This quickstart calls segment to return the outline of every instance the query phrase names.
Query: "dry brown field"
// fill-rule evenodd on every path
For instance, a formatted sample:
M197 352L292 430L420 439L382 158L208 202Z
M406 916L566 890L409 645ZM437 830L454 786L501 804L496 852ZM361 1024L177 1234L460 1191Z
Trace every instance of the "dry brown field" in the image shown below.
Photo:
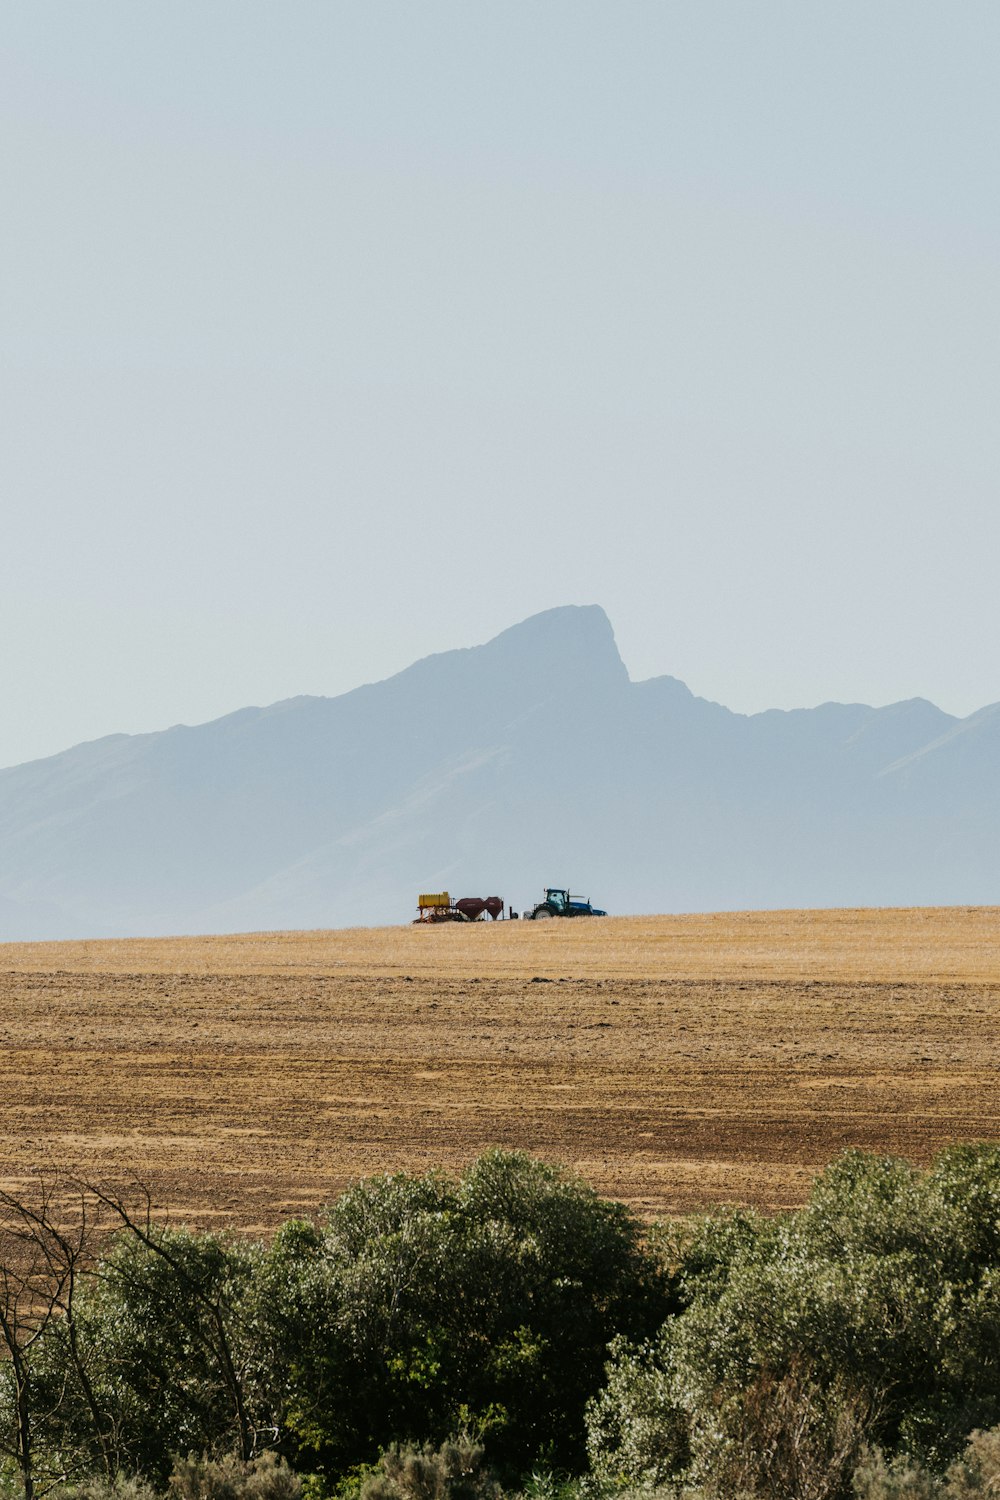
M1000 908L755 913L267 934L211 938L0 945L0 1184L21 1190L37 1171L116 1180L136 1172L177 1220L260 1230L327 1202L349 1181L374 1172L457 1167L490 1146L519 1147L575 1168L601 1192L623 1198L645 1215L738 1201L774 1208L800 1203L819 1168L853 1145L925 1161L945 1143L1000 1137Z

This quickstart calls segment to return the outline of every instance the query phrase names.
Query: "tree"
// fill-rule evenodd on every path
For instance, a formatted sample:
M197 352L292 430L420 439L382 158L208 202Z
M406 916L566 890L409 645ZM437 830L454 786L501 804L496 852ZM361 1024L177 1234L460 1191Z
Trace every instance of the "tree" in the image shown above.
M57 1328L61 1331L69 1368L91 1412L105 1470L110 1473L110 1461L105 1433L79 1337L77 1314L80 1287L91 1270L98 1216L93 1198L75 1185L48 1185L40 1181L30 1201L0 1189L0 1337L7 1356L0 1401L0 1447L14 1462L20 1474L26 1500L33 1500L38 1484L39 1435L58 1421L67 1396L67 1381L45 1381L46 1350Z
M652 1334L668 1311L664 1282L642 1244L640 1227L623 1205L602 1200L585 1184L522 1153L488 1152L456 1181L437 1173L367 1179L341 1196L320 1226L289 1225L276 1238L261 1280L272 1325L273 1364L286 1372L288 1457L335 1475L397 1442L438 1443L466 1425L487 1438L491 1461L514 1477L539 1460L569 1465L582 1459L584 1406L602 1381L607 1343L620 1328L636 1338Z
M232 1451L245 1463L271 1444L276 1433L269 1412L261 1413L253 1335L245 1329L242 1306L259 1252L252 1246L156 1224L148 1191L138 1184L130 1197L99 1185L90 1188L93 1196L119 1228L78 1310L78 1326L100 1369L98 1404L113 1412L113 1425L119 1436L119 1460L160 1481L168 1475L172 1453Z

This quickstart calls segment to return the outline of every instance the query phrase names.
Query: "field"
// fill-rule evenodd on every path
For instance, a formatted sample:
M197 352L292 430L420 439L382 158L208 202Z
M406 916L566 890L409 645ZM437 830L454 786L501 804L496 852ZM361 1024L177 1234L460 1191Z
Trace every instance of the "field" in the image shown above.
M458 1166L491 1145L517 1146L573 1166L603 1193L623 1198L646 1215L739 1200L773 1208L799 1203L817 1170L848 1145L898 1153L923 1162L944 1143L1000 1136L1000 909L793 912L269 934L216 938L0 946L0 1183L20 1190L37 1169L111 1179L140 1174L176 1220L260 1229L327 1201L350 1180L375 1171Z

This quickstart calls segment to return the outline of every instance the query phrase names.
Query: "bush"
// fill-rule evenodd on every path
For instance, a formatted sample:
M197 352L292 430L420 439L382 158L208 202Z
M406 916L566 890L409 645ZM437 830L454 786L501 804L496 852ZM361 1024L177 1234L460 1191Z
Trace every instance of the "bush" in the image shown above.
M621 1336L610 1344L606 1386L592 1399L587 1412L587 1444L591 1470L602 1484L618 1487L630 1484L648 1488L679 1483L686 1475L691 1462L691 1436L690 1423L673 1360L664 1342L634 1348Z
M149 1482L179 1500L297 1500L300 1482L281 1461L252 1456L272 1445L302 1474L310 1500L334 1494L365 1500L451 1500L499 1495L477 1443L486 1441L499 1481L526 1485L524 1500L604 1500L610 1492L697 1500L845 1500L850 1488L863 1500L972 1500L1000 1489L1000 1147L950 1149L925 1173L900 1162L850 1152L824 1172L803 1210L772 1218L732 1210L664 1226L645 1237L623 1205L602 1200L579 1180L519 1153L489 1152L456 1180L437 1173L369 1179L343 1195L320 1223L289 1222L268 1246L156 1227L147 1215L138 1222L106 1195L125 1228L94 1271L81 1261L72 1312L40 1321L11 1270L25 1361L0 1363L0 1496L38 1481L78 1500L153 1500ZM66 1478L98 1470L108 1477L68 1488ZM572 1481L582 1468L584 1429L593 1475Z
M180 1230L157 1230L149 1245L130 1235L120 1235L101 1266L101 1274L78 1302L78 1337L93 1371L91 1385L105 1432L112 1435L111 1457L115 1468L139 1472L159 1483L166 1482L176 1452L220 1454L233 1450L250 1456L260 1431L274 1427L270 1404L258 1383L254 1332L242 1312L252 1284L257 1253L253 1246ZM90 1408L80 1399L68 1412L59 1440L62 1447L90 1447L93 1460L99 1459ZM69 1360L57 1360L66 1371Z
M247 1462L232 1454L216 1459L190 1457L176 1460L170 1478L168 1489L171 1500L299 1500L302 1490L302 1482L281 1459L272 1453L266 1453Z
M104 1476L91 1476L70 1488L62 1487L46 1493L58 1500L158 1500L157 1493L150 1484L140 1477L119 1474L110 1479Z
M858 1500L942 1500L943 1483L940 1477L931 1474L917 1461L900 1454L889 1462L881 1451L876 1449L863 1454L853 1476L853 1491Z
M944 1494L947 1500L972 1500L976 1497L1000 1496L1000 1427L986 1431L976 1431L971 1434L963 1455L952 1464L947 1473Z
M916 1460L902 1454L889 1461L880 1450L869 1451L863 1457L854 1474L854 1493L858 1500L983 1500L1000 1495L1000 1427L985 1431L977 1430L970 1435L963 1454L951 1464L943 1478L930 1472Z
M762 1375L725 1413L710 1441L695 1456L703 1475L707 1494L725 1500L737 1495L758 1500L835 1500L849 1493L851 1478L863 1447L869 1414L863 1400L839 1385L824 1390L793 1372L780 1380Z
M485 1469L485 1454L482 1446L464 1434L442 1444L436 1451L428 1443L420 1447L395 1445L382 1455L378 1471L370 1476L361 1487L360 1500L497 1500L501 1492L495 1478Z
M615 1345L606 1391L592 1403L588 1417L589 1447L595 1471L630 1483L699 1482L732 1461L741 1424L764 1419L766 1404L753 1416L754 1391L807 1390L814 1441L840 1448L834 1429L849 1408L853 1444L867 1436L891 1455L905 1452L939 1473L956 1454L970 1431L1000 1421L1000 1203L1000 1150L983 1146L947 1150L924 1175L904 1163L850 1152L822 1174L804 1210L769 1220L746 1214L712 1214L690 1232L675 1273L680 1314L668 1321L652 1346Z
M617 1331L647 1337L661 1324L670 1304L655 1262L642 1248L639 1225L621 1204L604 1201L582 1182L519 1153L490 1152L456 1182L437 1174L373 1178L344 1193L318 1229L294 1224L277 1237L260 1284L271 1321L275 1368L282 1367L288 1393L282 1420L289 1434L288 1457L332 1477L372 1458L394 1442L442 1442L451 1431L468 1426L488 1438L493 1459L506 1475L518 1478L539 1462L579 1467L583 1459L584 1404L601 1386L607 1346Z
M267 1453L246 1462L231 1453L218 1459L191 1456L174 1460L164 1500L298 1500L302 1492L302 1481L275 1454ZM103 1477L91 1477L75 1485L48 1492L51 1500L158 1500L161 1494L140 1477L119 1474L110 1479Z

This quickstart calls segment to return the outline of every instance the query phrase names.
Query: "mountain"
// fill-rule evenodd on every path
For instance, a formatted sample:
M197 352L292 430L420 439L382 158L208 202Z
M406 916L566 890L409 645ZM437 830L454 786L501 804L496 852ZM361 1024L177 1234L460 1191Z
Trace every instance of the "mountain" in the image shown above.
M548 883L566 884L613 912L800 906L1000 903L1000 703L959 721L920 698L879 709L851 704L743 716L700 698L673 677L631 683L603 610L592 606L554 609L516 625L485 645L427 657L391 679L333 698L303 697L238 712L208 724L136 736L115 735L0 773L0 939L49 938L333 926L407 921L421 889L500 896L522 908Z

